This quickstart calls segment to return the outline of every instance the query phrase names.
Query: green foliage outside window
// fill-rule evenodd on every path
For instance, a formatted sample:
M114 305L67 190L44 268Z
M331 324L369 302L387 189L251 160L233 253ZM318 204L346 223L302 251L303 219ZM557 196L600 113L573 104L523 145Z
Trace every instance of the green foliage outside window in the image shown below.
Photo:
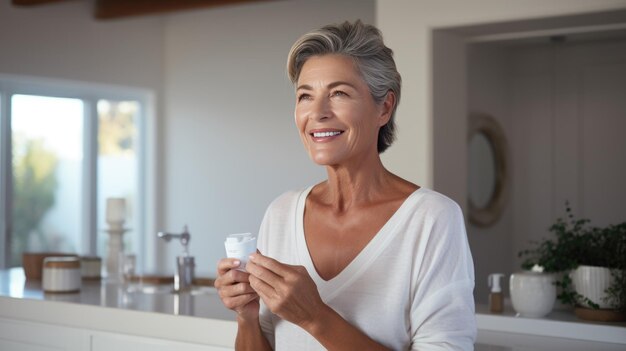
M134 120L138 107L136 102L125 102L101 101L98 106L99 116L99 151L100 155L109 155L134 154L134 142L136 135L136 127Z
M40 242L46 247L46 238L40 228L41 221L45 215L54 204L55 200L55 192L57 187L56 170L58 161L56 155L45 148L42 140L35 140L29 139L22 142L14 141L13 177L12 236L12 252L10 266L21 266L21 253L27 250L32 235L36 235Z

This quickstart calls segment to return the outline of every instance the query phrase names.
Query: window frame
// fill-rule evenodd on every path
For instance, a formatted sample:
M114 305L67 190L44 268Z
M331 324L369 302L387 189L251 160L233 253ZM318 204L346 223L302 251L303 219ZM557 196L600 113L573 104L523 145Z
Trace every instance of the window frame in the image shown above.
M81 216L81 226L82 230L81 245L77 249L80 255L97 255L98 236L104 228L97 228L98 117L97 104L99 100L136 101L140 104L139 115L137 123L137 180L138 218L139 228L133 228L137 235L132 239L134 246L138 251L138 268L142 269L146 264L153 265L154 261L147 251L155 251L156 244L153 236L144 234L155 232L155 186L156 182L155 151L156 130L155 125L155 94L148 89L56 79L0 74L0 255L0 269L9 268L10 244L10 237L12 181L12 158L11 147L12 143L11 120L11 96L19 94L79 99L83 101L84 109L83 140L83 160L81 192L82 211Z

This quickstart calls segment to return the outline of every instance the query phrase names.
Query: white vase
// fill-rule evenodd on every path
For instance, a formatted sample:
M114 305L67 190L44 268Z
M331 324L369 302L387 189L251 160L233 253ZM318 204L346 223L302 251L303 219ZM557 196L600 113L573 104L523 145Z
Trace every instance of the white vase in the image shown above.
M570 273L574 288L576 292L594 303L598 304L599 308L611 308L611 305L605 302L607 288L609 288L613 281L613 277L612 277L609 269L604 267L586 266L579 266L578 268ZM592 307L583 301L579 302L585 307Z
M517 312L518 316L532 318L539 318L543 317L552 311L556 298L555 274L532 272L520 272L512 274L510 278L510 291L513 308Z

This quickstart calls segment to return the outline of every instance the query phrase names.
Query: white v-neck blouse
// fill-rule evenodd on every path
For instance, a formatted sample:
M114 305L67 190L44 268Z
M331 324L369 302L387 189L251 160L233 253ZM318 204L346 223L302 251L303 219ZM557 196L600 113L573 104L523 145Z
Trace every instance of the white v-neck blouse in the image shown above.
M421 188L412 193L358 255L335 277L327 281L321 278L314 267L305 239L303 221L306 199L312 187L302 191L283 194L269 206L260 228L258 246L260 252L283 263L304 266L316 284L322 300L353 325L378 342L394 350L471 350L476 336L473 295L474 279L473 263L467 240L462 212L455 202L432 190ZM318 342L301 328L274 315L261 303L260 317L262 330L276 350L325 350Z

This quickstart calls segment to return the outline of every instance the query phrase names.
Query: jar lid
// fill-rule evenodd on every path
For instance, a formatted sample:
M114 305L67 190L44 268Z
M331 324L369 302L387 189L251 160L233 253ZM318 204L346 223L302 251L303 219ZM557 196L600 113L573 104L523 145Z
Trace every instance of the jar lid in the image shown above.
M97 256L81 256L81 260L83 261L92 262L97 261L101 261L101 258Z
M44 259L43 266L45 268L80 268L80 263L79 258L75 257L48 257Z

